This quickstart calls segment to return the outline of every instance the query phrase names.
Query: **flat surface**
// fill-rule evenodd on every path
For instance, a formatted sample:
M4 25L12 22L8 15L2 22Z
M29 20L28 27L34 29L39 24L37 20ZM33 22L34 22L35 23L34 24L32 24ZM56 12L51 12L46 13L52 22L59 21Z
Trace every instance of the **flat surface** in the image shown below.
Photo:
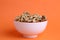
M0 40L60 40L60 0L0 0ZM39 34L38 38L32 39L24 38L20 36L22 35L18 33L15 28L13 22L14 18L18 15L22 14L23 11L29 11L31 14L36 13L43 15L46 15L48 19L48 24L46 30L41 34Z

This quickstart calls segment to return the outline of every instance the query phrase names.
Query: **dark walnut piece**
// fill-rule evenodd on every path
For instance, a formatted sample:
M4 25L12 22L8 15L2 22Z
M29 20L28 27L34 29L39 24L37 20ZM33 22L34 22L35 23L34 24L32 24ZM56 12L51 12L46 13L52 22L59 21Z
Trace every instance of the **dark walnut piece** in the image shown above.
M41 19L42 22L48 20L45 18L47 17L43 15Z

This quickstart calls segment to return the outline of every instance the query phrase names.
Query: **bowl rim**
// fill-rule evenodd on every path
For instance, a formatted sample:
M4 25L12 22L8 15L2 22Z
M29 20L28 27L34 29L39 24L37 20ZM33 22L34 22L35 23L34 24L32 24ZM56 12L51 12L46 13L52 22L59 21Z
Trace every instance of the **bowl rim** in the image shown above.
M25 22L21 22L13 20L15 21L13 22L24 23L33 24L31 23ZM41 22L33 22L35 23L39 23L48 22L48 20Z

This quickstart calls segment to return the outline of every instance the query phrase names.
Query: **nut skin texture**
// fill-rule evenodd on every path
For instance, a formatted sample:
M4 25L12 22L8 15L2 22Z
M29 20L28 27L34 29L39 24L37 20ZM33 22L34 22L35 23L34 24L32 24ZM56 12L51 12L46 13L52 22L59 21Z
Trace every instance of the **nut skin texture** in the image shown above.
M20 16L17 16L15 19L15 21L24 22L33 23L46 21L47 20L46 16L42 15L42 16L37 14L31 15L27 12L22 12L24 13Z

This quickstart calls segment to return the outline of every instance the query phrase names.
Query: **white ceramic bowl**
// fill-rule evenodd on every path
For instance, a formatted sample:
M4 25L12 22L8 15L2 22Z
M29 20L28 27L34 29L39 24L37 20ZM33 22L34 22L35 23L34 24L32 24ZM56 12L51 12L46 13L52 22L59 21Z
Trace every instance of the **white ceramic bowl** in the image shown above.
M38 34L41 33L46 29L47 21L34 23L28 23L22 22L14 21L14 25L15 25L17 31L23 34L23 36L29 38L33 38L37 37Z

